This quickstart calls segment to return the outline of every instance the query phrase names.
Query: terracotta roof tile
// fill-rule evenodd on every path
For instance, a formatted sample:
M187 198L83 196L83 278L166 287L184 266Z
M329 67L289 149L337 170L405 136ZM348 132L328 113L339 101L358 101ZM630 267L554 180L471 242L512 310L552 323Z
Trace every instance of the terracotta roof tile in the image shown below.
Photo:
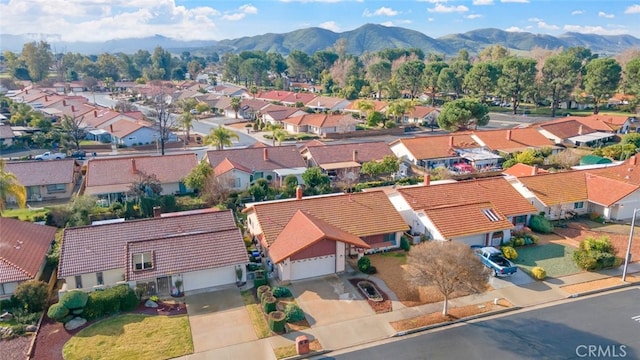
M54 241L57 228L49 226L41 225L9 218L0 217L0 284L5 283L22 281L34 279L40 269L53 241Z
M489 202L462 204L432 208L423 211L446 240L458 237L480 234L496 231L510 229L514 227L512 223ZM490 212L491 218L485 213Z
M288 222L269 249L269 254L274 263L278 263L323 239L327 239L344 242L350 244L363 248L371 248L368 244L358 237L342 230L299 209Z
M211 150L206 152L206 159L213 168L217 167L223 160L227 159L235 164L254 171L270 171L280 169L302 167L306 167L306 163L300 154L296 146L276 146L278 147L255 148L230 149L220 150ZM267 160L265 160L265 151L267 155Z
M537 174L548 173L548 171L543 169L521 163L516 163L515 165L507 169L502 172L503 174L518 177L528 176Z
M585 173L586 178L587 192L589 201L597 203L606 206L610 206L625 197L638 190L639 186L604 177L589 173Z
M286 123L301 126L308 125L320 128L332 127L336 127L348 125L357 123L357 121L350 115L339 114L335 115L329 114L305 114L299 116L291 117L284 119L283 122Z
M350 162L354 160L354 152L357 152L356 157L356 162L361 163L377 160L381 160L386 156L395 156L386 142L363 142L361 143L352 143L332 145L318 146L314 143L310 146L306 146L301 152L304 156L310 156L319 167L325 164L344 162Z
M478 148L482 146L472 138L470 133L456 133L448 135L427 136L396 140L389 145L392 146L399 143L404 145L407 149L415 158L420 160L429 159L433 159L453 157L457 156L454 149L461 149ZM453 137L453 147L449 146Z
M586 171L569 171L567 172L562 172L545 174L541 174L533 176L521 177L518 180L541 201L548 206L574 202L588 201L587 185L585 175Z
M225 173L234 169L236 169L247 173L252 174L252 173L251 169L249 169L239 164L236 164L229 160L229 159L226 158L214 168L214 174L217 176L221 175Z
M496 210L508 217L536 213L536 208L516 190L503 177L465 181L425 186L418 186L401 188L397 190L415 211L424 210L446 206L470 204L482 202L491 202Z
M473 133L472 137L476 138L480 144L486 146L491 150L511 153L512 152L525 150L531 148L551 147L555 146L554 142L545 137L535 128L522 128L518 129L496 130L477 131Z
M313 197L306 198L249 204L245 212L255 211L264 235L265 242L272 244L296 212L301 210L344 231L360 237L383 234L408 230L408 226L391 203L388 197L381 191Z
M212 255L220 249L214 248L223 244L227 240L217 240L214 235L208 236L203 234L225 233L224 239L229 239L227 232L232 231L242 240L236 226L233 215L230 211L212 211L178 216L162 217L116 223L65 229L63 237L59 269L59 277L65 277L114 269L125 269L128 260L127 251L127 244L133 242L158 240L162 248L181 248L173 256L182 259L184 255L179 252L187 253L201 261L205 261L202 251L203 242L212 248L207 248L207 255ZM190 246L172 245L170 239L181 241ZM236 244L229 244L232 248Z
M558 138L565 139L576 136L589 134L597 131L587 126L580 123L579 121L571 119L561 119L561 120L548 123L544 123L539 125L539 127L558 137Z
M75 170L78 165L74 159L61 159L63 160L40 161L36 160L30 161L12 161L6 162L6 171L13 173L21 184L25 186L51 185L56 184L69 184L74 182L74 176Z

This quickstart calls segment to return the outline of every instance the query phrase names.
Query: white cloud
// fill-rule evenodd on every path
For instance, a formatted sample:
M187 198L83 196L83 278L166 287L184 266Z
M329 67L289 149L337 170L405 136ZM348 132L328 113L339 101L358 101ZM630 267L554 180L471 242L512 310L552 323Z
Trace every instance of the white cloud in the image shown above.
M543 21L538 21L537 24L538 28L548 30L556 30L560 29L560 27L556 25L548 24L547 23Z
M493 0L473 0L472 3L472 5L479 6L489 5L493 5L494 4Z
M441 13L465 12L470 10L465 6L464 5L452 6L447 6L440 3L436 3L434 8L428 8L427 10L428 12Z
M249 4L245 4L245 5L240 6L236 12L233 12L225 14L222 17L223 20L232 21L238 21L244 19L247 14L257 14L259 10L255 7Z
M571 15L581 15L585 13L584 10L575 10L571 12Z
M417 0L418 2L422 2L435 3L433 4L440 3L445 3L449 1L447 0Z
M613 14L606 13L602 11L598 12L598 14L599 17L608 18L613 18L616 16Z
M524 32L525 30L516 26L513 26L506 29L505 30L505 31L510 32Z
M501 0L502 3L529 3L529 0Z
M428 23L429 22L432 22L436 20L434 19L436 18L431 17L427 18Z
M248 4L240 6L239 10L247 14L257 14L258 12L257 8L250 4Z
M528 21L531 22L538 22L543 21L542 19L534 17L535 18L529 18Z
M318 25L321 29L322 28L336 32L340 32L340 28L338 24L334 21L326 21L328 22L324 22Z
M386 21L381 23L380 24L380 25L387 26L387 27L391 27L395 26L393 22L394 21Z
M562 28L566 31L573 32L594 34L603 35L616 35L627 34L628 32L625 27L617 27L612 29L608 29L601 26L575 25L566 25Z
M368 9L364 9L363 16L367 17L378 16L391 16L389 17L395 16L399 14L399 12L390 8L386 7L382 7L372 12L371 13Z
M624 13L627 14L640 14L640 4L635 4L626 8Z
M471 14L464 17L468 19L474 19L481 18L484 16L480 14Z

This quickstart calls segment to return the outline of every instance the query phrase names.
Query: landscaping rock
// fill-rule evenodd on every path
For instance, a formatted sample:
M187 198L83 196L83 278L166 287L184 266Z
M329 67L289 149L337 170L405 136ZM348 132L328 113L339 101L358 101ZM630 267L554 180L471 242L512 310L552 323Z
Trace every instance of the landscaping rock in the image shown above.
M13 315L11 314L12 313L6 312L0 315L0 321L9 321L13 319Z
M25 327L25 331L28 332L36 332L37 330L37 326L35 325L28 325Z
M0 327L0 338L9 337L13 335L13 329L9 327Z
M77 317L64 324L65 329L69 331L76 329L84 325L87 321L86 319Z
M150 308L158 308L158 304L155 302L151 300L147 300L144 305L145 307Z

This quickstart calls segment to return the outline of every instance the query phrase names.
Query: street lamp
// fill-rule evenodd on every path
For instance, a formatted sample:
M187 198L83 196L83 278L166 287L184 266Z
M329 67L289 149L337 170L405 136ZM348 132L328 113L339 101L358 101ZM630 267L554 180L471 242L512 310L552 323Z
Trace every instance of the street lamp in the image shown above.
M629 261L631 256L631 249L634 232L636 216L637 212L640 208L635 208L633 213L633 217L632 219L630 232L627 250L625 256L625 261L623 270L622 281L626 281L626 277L628 268Z

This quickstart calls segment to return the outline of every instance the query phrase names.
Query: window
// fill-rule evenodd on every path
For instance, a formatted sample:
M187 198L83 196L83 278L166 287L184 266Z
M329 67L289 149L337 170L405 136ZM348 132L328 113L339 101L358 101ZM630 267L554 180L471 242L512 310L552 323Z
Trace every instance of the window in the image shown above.
M383 241L385 242L389 242L393 244L394 245L396 245L396 233L388 233L384 235L384 237Z
M96 275L97 284L100 285L104 285L103 277L103 273L101 272L97 272Z
M584 207L584 202L578 202L574 203L574 209L583 209Z
M50 184L52 185L47 185L47 193L54 193L65 192L66 190L66 185L64 184Z
M515 224L525 224L527 216L525 215L515 216Z
M133 261L133 267L134 271L152 269L153 267L152 252L145 252L143 253L134 254L132 255Z
M83 288L82 279L82 277L80 276L75 276L76 288L80 289Z

